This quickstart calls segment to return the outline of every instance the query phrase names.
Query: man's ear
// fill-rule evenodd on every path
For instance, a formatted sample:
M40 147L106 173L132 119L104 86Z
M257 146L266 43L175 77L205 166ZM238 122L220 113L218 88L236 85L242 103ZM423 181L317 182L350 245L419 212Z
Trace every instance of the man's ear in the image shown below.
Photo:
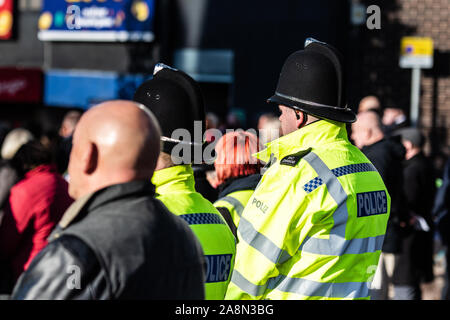
M296 127L299 128L303 126L305 122L305 113L301 112L297 110L294 110L296 117Z
M94 143L90 142L86 148L85 148L82 159L83 167L82 169L85 174L92 174L96 169L98 165L98 149L96 145Z

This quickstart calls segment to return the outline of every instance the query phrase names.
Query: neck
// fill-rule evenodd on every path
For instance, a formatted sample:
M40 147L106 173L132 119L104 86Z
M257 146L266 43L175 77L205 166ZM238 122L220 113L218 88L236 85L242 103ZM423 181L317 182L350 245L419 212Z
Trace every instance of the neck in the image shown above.
M377 131L372 133L372 136L368 144L369 145L371 145L380 141L383 139L384 139L384 135L381 131Z
M102 175L100 174L90 178L82 189L82 191L77 194L75 198L79 198L85 195L90 194L109 186L126 183L137 180L150 180L154 172L148 173L140 173L134 170L127 170L129 171L124 171Z
M410 159L419 153L420 153L421 150L418 148L412 148L408 150L407 150L405 155L405 159L408 160Z

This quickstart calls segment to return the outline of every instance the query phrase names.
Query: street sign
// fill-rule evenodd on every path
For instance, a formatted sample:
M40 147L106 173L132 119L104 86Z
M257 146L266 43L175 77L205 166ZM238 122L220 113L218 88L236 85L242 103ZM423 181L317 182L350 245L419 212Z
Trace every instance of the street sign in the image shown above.
M428 69L433 67L433 42L432 38L426 37L403 37L401 40L401 52L399 64L401 68L412 68L411 89L410 119L412 127L417 127L419 123L420 86L421 74L421 69Z
M401 47L400 64L399 62L401 68L415 68L428 69L433 67L433 39L426 37L403 37L401 40Z

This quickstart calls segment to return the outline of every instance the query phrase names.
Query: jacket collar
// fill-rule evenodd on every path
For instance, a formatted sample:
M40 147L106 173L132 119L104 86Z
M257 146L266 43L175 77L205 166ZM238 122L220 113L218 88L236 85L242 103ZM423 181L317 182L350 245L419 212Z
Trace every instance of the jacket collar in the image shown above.
M254 190L259 182L261 178L261 174L255 174L247 176L235 178L231 178L219 186L220 194L219 192L218 198L221 198L233 192L244 190Z
M29 171L25 173L25 178L29 178L40 173L46 172L47 173L56 173L56 168L54 165L48 164L42 164L44 165L40 165Z
M58 224L58 230L56 230L56 238L59 231L66 228L78 218L81 218L81 211L88 213L109 202L124 198L139 196L153 196L155 192L154 186L148 180L137 180L130 182L109 186L90 194L83 196L73 203L66 211Z
M253 155L257 158L267 163L273 157L280 159L290 154L295 153L319 146L323 146L329 143L333 143L339 140L348 141L347 131L344 123L341 123L329 120L319 120L308 125L291 133L281 137L267 144L265 149Z
M156 171L155 171L152 179L152 183L156 186L155 194L165 194L173 192L183 192L181 191L195 192L195 183L193 170L191 165L178 165Z

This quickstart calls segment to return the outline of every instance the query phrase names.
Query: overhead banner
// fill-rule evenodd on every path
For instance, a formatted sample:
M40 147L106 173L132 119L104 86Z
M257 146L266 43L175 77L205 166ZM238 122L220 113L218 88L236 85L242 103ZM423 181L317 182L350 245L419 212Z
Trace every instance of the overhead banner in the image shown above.
M11 39L12 35L13 21L13 0L0 0L0 40L7 40Z
M137 41L150 42L154 40L153 25L155 6L154 0L44 0L41 14L38 22L39 26L38 38L43 41L102 41L106 42L125 41Z

